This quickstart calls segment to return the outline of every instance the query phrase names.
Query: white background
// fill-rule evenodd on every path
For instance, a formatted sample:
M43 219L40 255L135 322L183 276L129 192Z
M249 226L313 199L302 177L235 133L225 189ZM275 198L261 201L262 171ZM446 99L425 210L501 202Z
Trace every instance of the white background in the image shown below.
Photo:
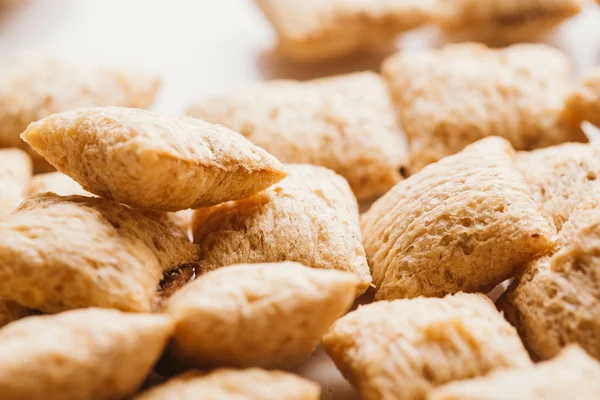
M353 57L333 64L313 66L290 65L278 59L270 50L273 40L272 32L250 0L14 0L13 4L0 9L0 64L5 63L20 51L34 49L75 59L82 59L110 65L156 73L164 79L154 110L180 115L194 99L232 89L257 80L283 78L309 79L313 77L364 69L378 69L382 55ZM590 5L585 12L565 24L547 41L562 48L572 57L576 75L600 63L600 8ZM350 400L356 397L323 353L319 353L309 362L298 371L324 384L324 398ZM408 35L398 42L398 47L405 49L440 44L430 29Z

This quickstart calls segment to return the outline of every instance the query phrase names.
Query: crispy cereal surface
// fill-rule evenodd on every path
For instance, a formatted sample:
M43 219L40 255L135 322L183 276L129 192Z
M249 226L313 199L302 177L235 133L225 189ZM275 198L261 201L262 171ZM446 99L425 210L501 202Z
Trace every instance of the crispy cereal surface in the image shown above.
M313 0L294 1L282 0L255 0L277 33L278 39L278 49L281 54L294 61L313 62L334 58L365 49L381 47L390 44L396 35L419 26L431 19L436 4L435 0L398 0L374 1L335 0L331 1Z
M222 400L226 399L255 400L319 400L320 387L312 382L287 372L277 371L269 371L252 368L250 369L218 369L205 373L190 371L172 379L163 384L148 390L136 396L133 400L165 400L169 399L186 400L196 400L200 398L204 400Z
M570 346L550 361L543 362L527 368L498 371L484 377L451 383L436 390L428 396L426 400L562 400L572 398L580 400L595 400L600 398L600 364L577 346Z
M55 114L30 125L22 135L23 139L59 170L73 178L86 190L102 197L113 199L137 208L145 208L160 211L175 211L209 205L250 196L283 179L286 175L281 164L271 155L251 143L240 135L223 127L192 118L184 118L161 115L142 110L115 107L81 109Z
M268 189L250 198L202 209L196 210L192 224L194 240L201 248L200 268L204 271L232 264L293 261L315 268L334 269L352 272L361 279L357 293L363 293L369 286L371 279L362 243L358 219L358 205L347 182L340 176L325 168L307 165L286 165L289 177Z
M418 298L376 302L359 308L337 321L323 338L323 346L344 375L359 391L363 400L423 400L429 390L454 380L466 379L486 374L497 369L529 366L531 362L514 328L505 321L488 298L480 294L459 293L441 298Z
M521 44L502 49L490 49L481 44L467 43L447 46L439 50L429 50L399 53L384 61L383 72L389 84L399 111L401 122L409 141L411 156L409 167L412 172L417 171L426 165L461 150L467 145L487 136L505 136L517 150L527 150L559 144L567 141L586 142L586 138L580 128L567 121L564 115L564 101L570 82L570 62L562 52L548 46L539 44Z
M575 208L588 197L589 191L598 186L600 175L600 146L593 142L588 144L568 143L528 152L518 152L516 159L516 165L528 184L535 200L541 206L542 210L552 217L558 230L560 230Z
M29 156L25 152L15 148L9 149L0 149L0 220L4 219L5 217L18 207L21 202L26 198L30 183L32 172L32 162Z
M523 264L550 250L554 244L556 231L552 223L540 212L519 172L513 166L514 152L507 141L498 137L489 137L469 146L459 153L432 164L398 184L375 203L368 212L362 215L362 230L367 258L370 263L377 299L409 298L419 296L438 296L459 291L475 292L488 290L519 271Z
M281 263L239 265L224 267L201 276L173 295L166 305L166 312L176 319L177 327L172 347L174 356L196 367L224 366L241 367L290 368L297 365L311 354L330 325L350 308L354 300L359 280L354 274L339 271L314 269L296 263L285 262Z
M105 400L126 398L137 390L149 373L162 352L173 330L173 323L167 316L144 314L126 314L118 311L92 308L67 312L51 316L33 316L11 323L0 330L0 392L5 399L86 400Z
M197 247L190 243L174 237L162 226L125 206L103 199L77 196L61 197L50 193L30 198L0 224L0 296L28 307L48 312L57 312L75 308L95 306L120 309L126 311L149 311L159 282L165 272L185 264L197 262L198 256Z
M600 192L596 192L576 209L561 230L556 253L529 264L523 274L516 279L498 303L508 319L518 330L525 344L530 351L542 359L548 359L556 355L564 347L570 343L577 343L591 355L600 359L600 287L599 283L600 267Z
M240 132L252 142L264 148L283 162L313 164L330 168L346 178L359 200L383 194L401 179L406 156L404 139L396 120L396 115L386 85L379 75L369 72L364 72L304 82L288 81L276 81L264 83L228 94L207 99L191 107L188 112L192 116L223 125Z

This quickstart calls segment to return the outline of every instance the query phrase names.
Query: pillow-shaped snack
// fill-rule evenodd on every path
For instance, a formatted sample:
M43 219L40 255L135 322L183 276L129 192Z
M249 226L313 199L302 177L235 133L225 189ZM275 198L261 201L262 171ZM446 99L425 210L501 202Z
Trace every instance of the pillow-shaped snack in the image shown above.
M56 315L28 317L10 324L0 330L0 392L5 399L85 400L103 400L127 398L137 390L151 371L166 345L173 330L173 322L166 316L160 315L125 313L116 310L98 309L91 308L66 312Z
M359 200L381 195L402 179L406 155L404 138L397 123L395 111L385 83L381 77L371 72L364 72L303 82L289 81L275 81L263 83L232 93L210 98L192 106L187 112L192 116L223 125L241 133L252 142L268 151L283 162L313 164L329 168L345 177Z
M425 50L414 52L403 52L391 57L384 62L383 73L387 80L398 108L401 122L409 142L411 158L408 165L411 172L417 171L426 165L459 151L469 144L488 136L500 136L508 139L516 150L527 150L554 145L569 141L586 143L587 139L582 130L565 116L565 98L570 86L570 63L565 54L554 48L540 44L523 44L501 49L492 49L480 44L467 43L447 46L439 50Z
M317 62L339 57L364 50L381 48L391 44L399 33L415 28L429 21L436 6L436 0L388 0L384 2L341 0L332 1L312 0L295 1L281 0L254 0L277 32L278 41L277 50L284 56L296 62Z
M94 306L141 312L150 310L159 283L165 272L198 261L198 250L196 246L184 240L173 237L164 227L123 205L104 199L76 196L62 197L49 193L28 199L12 214L0 223L0 296L27 307L47 312L58 312L70 309Z
M174 359L182 360L184 364L200 368L219 366L240 367L291 368L308 358L320 342L322 336L336 319L342 316L352 306L359 281L357 277L350 273L332 270L313 269L296 263L286 262L282 263L234 265L226 267L204 274L175 293L166 303L165 310L178 322L171 348Z
M233 264L293 261L313 268L334 269L351 272L361 279L357 294L364 292L369 286L371 279L362 243L358 219L358 205L347 182L332 171L322 167L306 165L287 165L290 176L267 190L247 199L227 203L195 211L192 226L194 240L201 248L200 270L205 271Z
M540 212L520 174L513 165L514 152L506 140L496 137L489 137L469 146L461 152L432 164L398 184L374 204L368 212L362 215L362 229L366 254L370 265L378 299L408 298L420 296L439 296L460 291L471 292L486 292L504 280L518 273L524 264L551 250L556 238L556 230L552 223Z
M113 107L81 109L55 114L30 125L22 135L23 139L60 171L70 176L86 190L101 197L113 199L133 207L161 211L176 211L215 204L225 201L248 197L272 185L287 176L282 166L275 158L240 135L223 127L188 117L183 118L161 115L142 110Z
M460 293L442 298L419 298L376 302L359 308L338 320L323 338L323 346L343 374L359 391L363 400L423 400L427 392L448 382L480 376L499 369L530 366L531 362L515 330L497 311L492 302L485 295Z

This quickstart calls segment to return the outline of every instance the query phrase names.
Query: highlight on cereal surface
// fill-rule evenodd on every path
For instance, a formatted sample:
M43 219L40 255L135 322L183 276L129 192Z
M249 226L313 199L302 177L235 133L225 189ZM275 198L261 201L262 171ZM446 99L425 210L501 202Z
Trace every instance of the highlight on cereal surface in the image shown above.
M0 400L152 400L156 399L269 400L598 400L600 391L600 5L594 0L249 0L189 1L148 0L94 1L0 0Z

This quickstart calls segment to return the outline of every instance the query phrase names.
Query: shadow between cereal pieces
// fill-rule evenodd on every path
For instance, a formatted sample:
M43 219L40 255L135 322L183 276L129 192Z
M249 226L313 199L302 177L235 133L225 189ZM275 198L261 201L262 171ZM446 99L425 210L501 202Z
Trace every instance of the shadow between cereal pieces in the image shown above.
M357 53L333 60L310 63L306 63L294 62L286 59L273 50L264 51L256 57L256 63L262 78L269 80L274 79L283 79L308 80L326 76L344 74L361 71L379 71L381 62L389 55L394 52L394 48L390 46L384 49L374 51Z

